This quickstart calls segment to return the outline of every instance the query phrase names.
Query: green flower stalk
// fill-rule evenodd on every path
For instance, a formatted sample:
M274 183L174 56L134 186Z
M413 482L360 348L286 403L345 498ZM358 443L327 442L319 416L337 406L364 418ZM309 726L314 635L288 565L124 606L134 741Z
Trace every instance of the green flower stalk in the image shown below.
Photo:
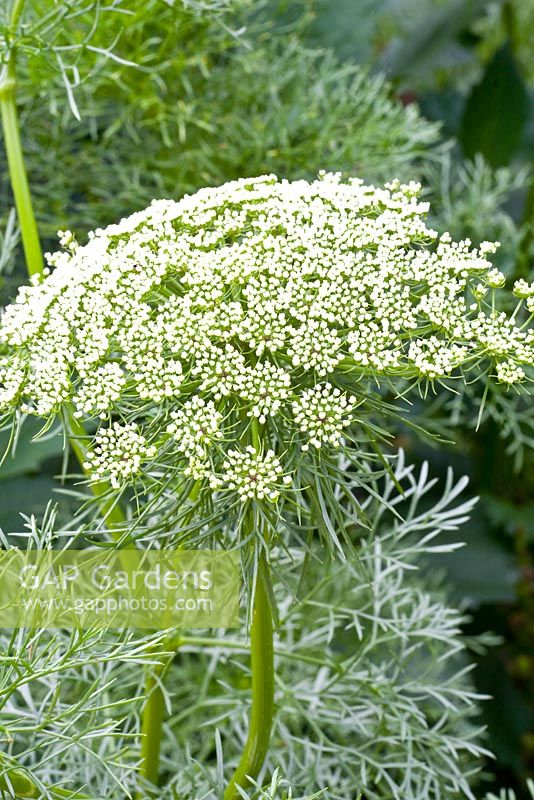
M250 788L249 777L256 778L260 772L268 752L274 713L274 683L275 675L274 666L273 623L268 592L265 584L269 585L268 565L262 560L256 587L250 637L252 689L251 715L248 736L240 761L234 772L224 795L224 800L239 800L238 786Z
M93 483L110 482L110 498L130 487L140 499L137 516L124 526L132 536L189 545L212 540L225 547L240 547L253 590L251 634L252 706L249 732L241 760L227 788L224 800L233 800L259 776L267 752L274 705L273 646L273 600L270 589L269 559L274 546L285 541L289 516L296 515L302 530L318 530L327 546L344 556L351 543L350 525L365 517L343 522L338 509L347 486L339 460L343 452L361 464L380 455L380 418L400 413L398 397L419 390L423 395L436 384L452 390L457 382L493 379L507 389L531 382L534 359L534 287L517 283L518 304L512 317L498 308L504 278L488 260L497 245L485 242L477 249L435 232L424 223L428 205L418 200L419 185L393 182L381 188L326 173L315 181L280 182L273 176L240 180L175 201L161 201L91 236L87 244L79 247L70 231L59 233L63 251L47 257L47 275L20 289L17 300L5 310L0 325L0 410L8 418L16 409L48 419L71 407L76 420L97 422L82 466ZM149 778L156 783L157 767L151 762Z
M15 62L16 51L12 48L6 63L0 72L0 107L5 150L7 157L11 187L13 192L21 233L22 242L29 276L42 273L44 265L39 238L22 150L18 117L16 105L16 85ZM10 23L11 29L16 29L23 10L24 0L16 0L11 11Z

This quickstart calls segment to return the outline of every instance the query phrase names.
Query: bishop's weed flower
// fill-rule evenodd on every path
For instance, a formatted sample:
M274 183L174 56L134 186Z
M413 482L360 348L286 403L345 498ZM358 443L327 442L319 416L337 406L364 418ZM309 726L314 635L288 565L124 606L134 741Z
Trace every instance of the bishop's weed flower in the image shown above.
M273 176L239 180L174 201L154 201L150 207L91 235L87 244L79 247L70 231L60 234L65 250L48 256L47 275L20 289L16 301L5 309L0 326L0 404L5 415L17 408L47 418L68 403L77 415L101 420L86 463L97 479L107 476L115 483L131 478L162 449L177 469L220 490L228 486L242 498L277 498L288 472L283 461L287 443L294 442L300 451L337 447L347 437L356 407L363 408L370 388L383 384L404 387L489 374L507 387L529 379L534 358L531 286L521 281L514 286L520 309L510 318L495 302L505 277L487 260L497 246L486 241L478 248L436 233L425 224L427 205L418 199L419 185L393 182L379 189L356 179L323 173L317 181L279 181ZM253 420L265 429L261 448L248 435ZM257 470L257 482L253 481L248 466Z
M259 452L250 444L244 451L234 450L229 450L223 466L224 470L224 479L232 489L237 491L241 499L263 499L276 500L279 495L279 487L292 479L288 476L281 477L284 469L272 449L263 454ZM211 483L215 488L220 484L216 479Z
M154 457L156 453L155 446L148 446L144 436L137 431L134 423L123 425L115 421L110 428L103 427L95 434L93 449L88 455L84 466L96 479L108 477L113 488L119 488L123 480L138 472L142 461Z

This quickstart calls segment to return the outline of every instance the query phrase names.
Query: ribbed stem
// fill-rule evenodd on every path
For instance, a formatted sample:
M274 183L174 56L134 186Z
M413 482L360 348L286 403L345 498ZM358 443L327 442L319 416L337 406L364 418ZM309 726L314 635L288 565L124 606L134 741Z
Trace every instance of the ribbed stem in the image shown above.
M145 780L154 785L154 792L147 791L149 796L156 794L159 775L159 769L163 724L165 713L165 703L161 683L164 666L160 665L146 680L146 699L143 714L142 723L141 766L140 773ZM141 792L136 795L139 800L148 794Z
M269 748L274 710L274 667L273 622L269 596L267 589L268 567L265 557L261 556L255 592L250 638L252 686L252 701L248 737L239 763L224 794L224 800L239 800L240 796L236 787L250 788L249 778L255 779L261 770Z
M20 133L15 96L15 81L14 52L12 52L7 66L0 80L0 104L3 134L10 178L21 234L27 269L30 276L43 273L44 264L37 226L28 181L21 144Z
M10 28L16 29L22 13L25 2L25 0L15 0L12 9L10 19Z

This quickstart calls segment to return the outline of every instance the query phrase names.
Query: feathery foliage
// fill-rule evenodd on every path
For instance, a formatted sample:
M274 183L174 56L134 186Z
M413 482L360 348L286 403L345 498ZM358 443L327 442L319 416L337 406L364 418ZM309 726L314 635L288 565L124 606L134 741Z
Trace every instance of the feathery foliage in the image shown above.
M414 177L408 166L437 140L437 126L423 121L414 109L406 111L391 98L382 78L372 77L365 68L339 65L331 55L304 47L297 39L244 0L226 3L215 13L199 13L198 4L135 0L101 7L98 3L70 3L68 15L56 6L42 36L41 6L36 0L28 5L34 11L15 39L24 146L41 227L50 236L59 228L74 228L79 234L112 221L147 204L154 197L171 197L248 174L280 173L289 178L314 177L320 169L348 169L370 180Z
M285 784L265 777L278 768L292 786L295 799L325 790L325 797L344 800L359 790L368 798L449 798L453 791L472 798L469 782L482 751L475 694L469 679L468 641L461 636L463 614L449 607L439 586L431 586L418 570L426 554L451 549L440 544L440 532L457 530L467 519L476 499L462 497L467 481L448 479L441 498L429 503L426 499L435 484L425 467L417 474L401 454L391 462L392 475L369 477L376 489L363 504L366 516L374 521L372 535L355 524L352 533L357 562L330 562L315 542L304 566L302 549L287 545L273 554L281 621L275 641L277 668L277 706L272 753L252 797L278 797ZM132 665L157 662L171 645L153 637L36 632L27 632L10 637L3 634L2 707L8 752L48 797L46 785L83 792L89 798L120 798L135 786L133 738L143 699ZM176 657L166 671L165 693L171 712L166 723L162 765L171 780L158 795L169 799L177 795L201 800L220 795L223 778L222 751L230 764L237 754L247 713L249 674L246 664L247 639L245 630L240 636L175 636ZM31 529L32 546L50 547L63 532L53 529L53 517L43 530Z

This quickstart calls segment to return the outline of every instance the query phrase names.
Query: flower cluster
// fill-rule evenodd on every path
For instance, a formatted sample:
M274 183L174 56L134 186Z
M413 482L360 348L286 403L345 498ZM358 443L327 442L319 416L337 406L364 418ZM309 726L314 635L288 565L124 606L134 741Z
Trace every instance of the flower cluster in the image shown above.
M176 442L178 448L189 460L188 466L184 469L185 474L190 475L196 479L200 479L209 475L209 450L211 445L221 437L221 425L223 418L222 414L218 411L213 401L206 401L198 396L194 396L180 408L171 412L172 421L167 427L167 431Z
M529 283L522 278L514 283L513 292L515 295L521 298L530 298L534 297L534 282Z
M162 200L108 228L94 232L82 247L69 232L62 235L64 251L48 256L48 275L21 289L15 302L6 309L0 323L0 411L10 413L17 408L45 417L72 403L79 415L105 419L94 446L97 454L116 415L136 423L147 439L182 459L175 466L195 476L221 475L223 460L250 443L246 425L264 425L266 447L304 437L314 446L339 446L355 405L364 399L369 388L385 380L409 385L457 376L469 370L469 379L488 373L506 385L530 379L534 356L534 333L529 325L534 309L533 286L519 280L513 287L519 306L512 318L499 311L498 294L505 279L488 259L497 246L487 242L474 249L468 240L456 243L426 226L427 204L419 201L417 184L368 186L358 179L323 174L317 181L279 181L273 176L245 179L200 191L177 202ZM92 468L116 476L134 475L133 461L127 470L103 452ZM248 488L243 472L240 485L237 476L230 484ZM165 447L171 436L178 447Z
M99 366L93 371L83 375L83 380L74 399L74 403L76 408L75 415L80 418L85 414L97 413L104 420L109 410L120 395L125 382L124 374L120 365L114 362L109 362Z
M272 449L263 454L259 452L252 446L248 446L245 450L232 449L228 451L226 460L223 465L223 474L221 479L212 478L212 486L226 484L228 488L236 491L242 501L253 499L266 499L273 501L279 497L281 485L288 485L292 480L290 476L283 476L283 467Z
M102 427L95 435L92 449L88 452L86 461L82 466L97 480L107 478L114 488L120 488L121 484L131 476L138 473L143 462L153 459L156 454L156 449L154 445L149 446L144 436L140 433L134 423L124 424L114 422L110 428Z
M14 358L0 357L0 408L10 406L20 394L21 389L25 384L27 371L25 361L19 356L15 356Z
M350 424L352 410L356 402L355 398L345 394L338 388L327 383L323 385L317 384L312 388L304 390L297 401L292 402L292 410L296 425L308 438L310 444L319 449L324 442L335 446L339 444L343 429ZM306 442L301 449L305 451L310 447Z
M166 398L180 396L183 378L181 361L166 352L160 339L157 335L152 338L149 334L154 327L148 309L140 309L140 313L132 326L118 332L119 341L124 355L124 365L133 379L139 398L159 403Z
M508 384L513 384L524 380L526 376L524 370L519 366L510 361L496 363L496 376L501 383Z
M365 367L371 366L379 369L399 367L402 348L402 342L396 333L389 328L389 320L385 319L378 323L374 321L363 322L356 330L350 331L347 337L348 347L350 355L356 364Z
M416 366L420 374L433 378L451 373L455 367L465 360L467 348L453 344L449 344L435 336L430 336L424 339L416 339L411 342L408 353L408 357Z

